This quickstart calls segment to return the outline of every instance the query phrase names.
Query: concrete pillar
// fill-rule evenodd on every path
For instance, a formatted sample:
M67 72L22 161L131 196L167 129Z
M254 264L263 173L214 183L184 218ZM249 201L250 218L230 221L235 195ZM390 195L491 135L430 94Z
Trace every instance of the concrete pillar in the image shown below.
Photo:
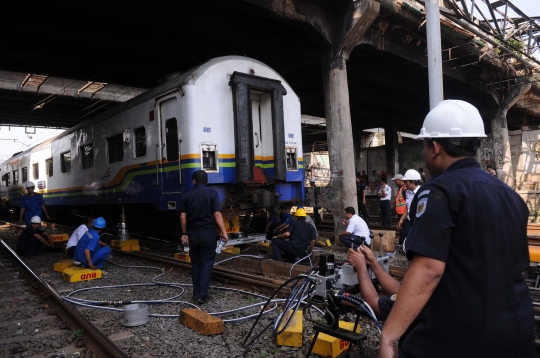
M506 116L508 111L517 101L521 95L529 91L531 87L531 79L525 79L523 84L511 87L505 90L498 90L490 92L491 98L495 101L495 106L492 106L492 110L490 122L494 141L494 146L496 169L499 178L512 187L514 187L514 176L511 156L509 136Z
M350 109L346 62L351 52L378 15L380 4L378 0L366 0L359 2L354 2L348 12L333 19L332 28L332 36L328 36L331 47L324 51L321 57L321 66L322 70L328 145L330 164L330 184L322 190L321 205L330 209L334 215L335 233L345 230L338 220L343 217L343 211L345 207L351 206L358 210L356 190L354 148Z
M341 57L330 62L327 56L323 61L328 67L323 72L323 80L328 146L330 165L330 182L325 192L333 194L326 196L326 207L330 209L334 215L335 228L343 216L343 211L345 207L351 206L358 210L356 192L354 150L349 102L348 84L345 59Z

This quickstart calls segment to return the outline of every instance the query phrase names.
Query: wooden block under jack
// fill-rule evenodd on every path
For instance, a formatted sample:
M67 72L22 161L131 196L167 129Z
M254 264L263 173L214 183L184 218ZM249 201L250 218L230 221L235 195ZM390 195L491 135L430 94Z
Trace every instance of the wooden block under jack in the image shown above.
M294 315L287 329L277 336L276 344L281 346L298 347L302 347L303 337L303 316L302 311L297 311ZM278 331L282 329L289 320L290 316L294 311L290 310L284 314L285 317L281 320L281 324Z
M139 245L139 240L137 239L131 239L127 240L111 240L110 246L113 247L119 248L129 246L135 245Z
M174 258L186 261L191 262L189 254L190 253L178 252L174 254Z
M68 241L69 237L68 234L64 233L62 234L51 234L52 241L53 243L57 242L61 242Z
M179 322L192 329L204 335L211 335L222 334L224 331L224 321L204 311L197 309L185 309L180 311Z
M65 281L72 283L73 282L78 282L96 279L100 279L102 276L102 272L100 269L92 270L92 269L75 266L66 268L63 272L63 277Z
M222 248L222 252L225 252L233 254L240 254L240 248L238 247L231 246L229 247L224 247Z
M319 333L317 340L313 348L312 353L320 355L324 357L328 357L335 358L349 348L350 342L322 333ZM352 331L354 327L354 322L339 321L339 327L347 330ZM359 333L362 331L359 324L355 333Z
M62 272L67 268L73 266L75 266L74 261L73 259L64 259L66 260L61 260L54 263L54 271L58 272Z

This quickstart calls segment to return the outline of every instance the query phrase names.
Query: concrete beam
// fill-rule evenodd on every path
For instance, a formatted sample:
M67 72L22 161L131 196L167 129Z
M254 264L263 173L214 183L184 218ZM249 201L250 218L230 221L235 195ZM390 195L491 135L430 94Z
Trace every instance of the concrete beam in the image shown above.
M39 76L40 80L38 83L31 83L29 75L31 74L0 70L0 89L21 92L45 94L68 97L83 98L108 101L113 102L124 102L146 91L147 89L126 86L107 84L95 92L88 92L91 88L92 84L85 80L68 79L55 77Z

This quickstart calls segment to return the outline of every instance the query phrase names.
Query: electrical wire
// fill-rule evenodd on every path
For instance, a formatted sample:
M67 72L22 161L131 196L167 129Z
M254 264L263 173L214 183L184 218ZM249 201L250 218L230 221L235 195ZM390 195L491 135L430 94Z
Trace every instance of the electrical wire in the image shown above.
M161 273L154 277L151 283L144 283L117 285L88 287L75 290L61 298L66 301L76 305L96 309L123 312L123 308L107 307L109 305L120 305L140 303L143 304L181 304L190 306L195 308L199 308L198 306L189 302L178 300L184 293L184 287L192 287L192 284L160 282L156 280L165 274L164 269L151 266L133 266L123 265L107 260L108 263L119 267L131 269L147 269L160 271ZM93 291L103 289L119 289L129 287L155 287L162 286L178 289L180 292L168 298L151 300L132 300L128 301L112 300L102 301L90 300L74 297L77 294L87 291ZM266 307L271 306L267 310L238 318L228 319L223 319L224 322L237 322L247 320L265 314L271 313L277 309L277 303L284 301L281 299L275 299L266 302ZM256 307L260 307L263 302L258 302L249 305L226 311L216 312L207 312L211 315L218 316L222 316L251 309ZM215 286L210 286L210 289L228 291L254 297L260 299L267 300L266 296L246 291L231 288ZM148 317L175 318L179 318L178 314L172 315L153 313Z

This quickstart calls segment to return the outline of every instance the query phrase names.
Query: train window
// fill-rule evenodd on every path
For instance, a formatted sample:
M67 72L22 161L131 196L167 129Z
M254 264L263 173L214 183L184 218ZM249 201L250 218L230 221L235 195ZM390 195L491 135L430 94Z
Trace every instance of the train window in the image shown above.
M33 179L37 180L38 178L39 180L39 165L40 164L36 163L32 165L33 169Z
M139 127L134 130L135 134L135 156L136 158L140 158L146 156L146 131L145 127Z
M114 163L123 161L124 152L123 147L123 133L121 133L107 138L108 156L109 163Z
M18 169L17 169L13 171L13 185L18 185L19 183L19 174Z
M2 181L5 187L6 185L6 187L10 186L10 173L7 173L2 176Z
M201 169L207 171L217 171L218 169L217 164L216 145L210 144L201 144Z
M82 169L85 169L93 167L93 162L94 158L93 153L93 143L90 143L80 147L80 151L81 163Z
M28 174L27 167L23 167L22 170L22 183L26 183L28 180Z
M47 177L52 177L53 175L53 160L54 159L50 158L45 161L46 166L46 173Z
M62 173L70 173L71 171L71 154L70 152L66 152L61 154L61 169Z
M286 164L287 170L297 170L298 167L297 164L296 147L287 147L286 150Z
M177 122L176 118L172 118L167 120L165 125L166 127L166 142L167 160L170 162L175 161L179 159L178 131Z

